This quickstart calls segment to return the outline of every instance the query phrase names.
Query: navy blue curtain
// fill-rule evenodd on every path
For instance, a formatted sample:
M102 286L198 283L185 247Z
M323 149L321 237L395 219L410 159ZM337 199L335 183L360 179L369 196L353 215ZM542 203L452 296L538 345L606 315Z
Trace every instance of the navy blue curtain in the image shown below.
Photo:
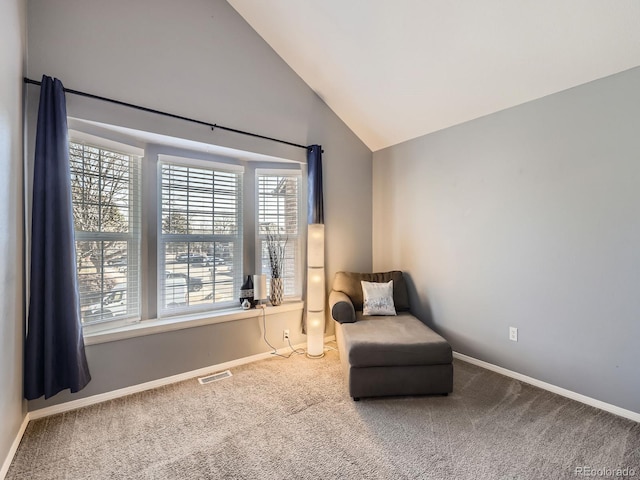
M319 144L308 147L307 156L308 178L308 224L324 224L323 194L322 165L322 148Z
M77 392L86 386L91 379L86 359L80 315L80 306L77 279L70 174L66 106L63 84L58 80L43 75L37 124L33 187L29 310L25 348L24 385L24 397L29 400L44 396L48 398L67 388L72 392Z

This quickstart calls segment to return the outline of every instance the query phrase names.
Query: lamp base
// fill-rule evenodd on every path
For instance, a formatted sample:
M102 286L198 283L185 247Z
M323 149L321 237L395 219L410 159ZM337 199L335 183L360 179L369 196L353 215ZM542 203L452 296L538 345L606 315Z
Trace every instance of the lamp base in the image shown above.
M312 359L319 359L324 357L325 355L325 353L323 351L321 354L317 355L310 355L308 352L306 355L307 358Z

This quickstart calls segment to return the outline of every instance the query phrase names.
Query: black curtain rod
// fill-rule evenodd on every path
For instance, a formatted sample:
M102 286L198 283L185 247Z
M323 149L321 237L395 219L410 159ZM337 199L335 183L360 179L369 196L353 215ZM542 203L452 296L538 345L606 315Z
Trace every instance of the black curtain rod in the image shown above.
M254 133L248 132L203 121L141 106L88 93L76 90L64 88L64 92L76 95L99 100L104 101L131 108L168 117L198 124L210 127L212 131L218 129L253 137L276 142L303 149L309 150L311 147ZM41 86L41 82L24 77L24 83Z

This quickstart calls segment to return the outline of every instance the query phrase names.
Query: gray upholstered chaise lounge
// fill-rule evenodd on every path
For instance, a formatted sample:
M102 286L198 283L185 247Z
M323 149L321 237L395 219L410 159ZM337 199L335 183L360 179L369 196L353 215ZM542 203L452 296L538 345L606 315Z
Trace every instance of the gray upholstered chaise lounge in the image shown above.
M403 395L447 394L453 391L452 349L445 340L410 313L406 284L401 271L371 274L344 272L337 272L329 299L332 316L336 322L336 336L339 353L350 395L354 398ZM371 282L386 282L393 280L393 297L397 316L364 316L362 312L363 302L361 280Z

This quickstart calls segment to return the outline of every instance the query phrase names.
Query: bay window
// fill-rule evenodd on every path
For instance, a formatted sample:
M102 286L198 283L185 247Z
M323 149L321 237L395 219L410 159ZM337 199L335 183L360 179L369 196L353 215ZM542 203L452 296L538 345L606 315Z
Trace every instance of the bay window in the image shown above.
M287 246L283 278L285 299L300 299L302 295L302 170L291 168L292 163L246 161L182 150L180 156L163 154L180 150L152 143L142 149L74 131L69 145L77 262L82 321L87 334L146 320L181 321L185 315L232 311L239 308L239 291L244 275L270 272L264 239L268 233L274 234ZM255 214L245 218L244 209ZM251 181L243 181L246 174Z

